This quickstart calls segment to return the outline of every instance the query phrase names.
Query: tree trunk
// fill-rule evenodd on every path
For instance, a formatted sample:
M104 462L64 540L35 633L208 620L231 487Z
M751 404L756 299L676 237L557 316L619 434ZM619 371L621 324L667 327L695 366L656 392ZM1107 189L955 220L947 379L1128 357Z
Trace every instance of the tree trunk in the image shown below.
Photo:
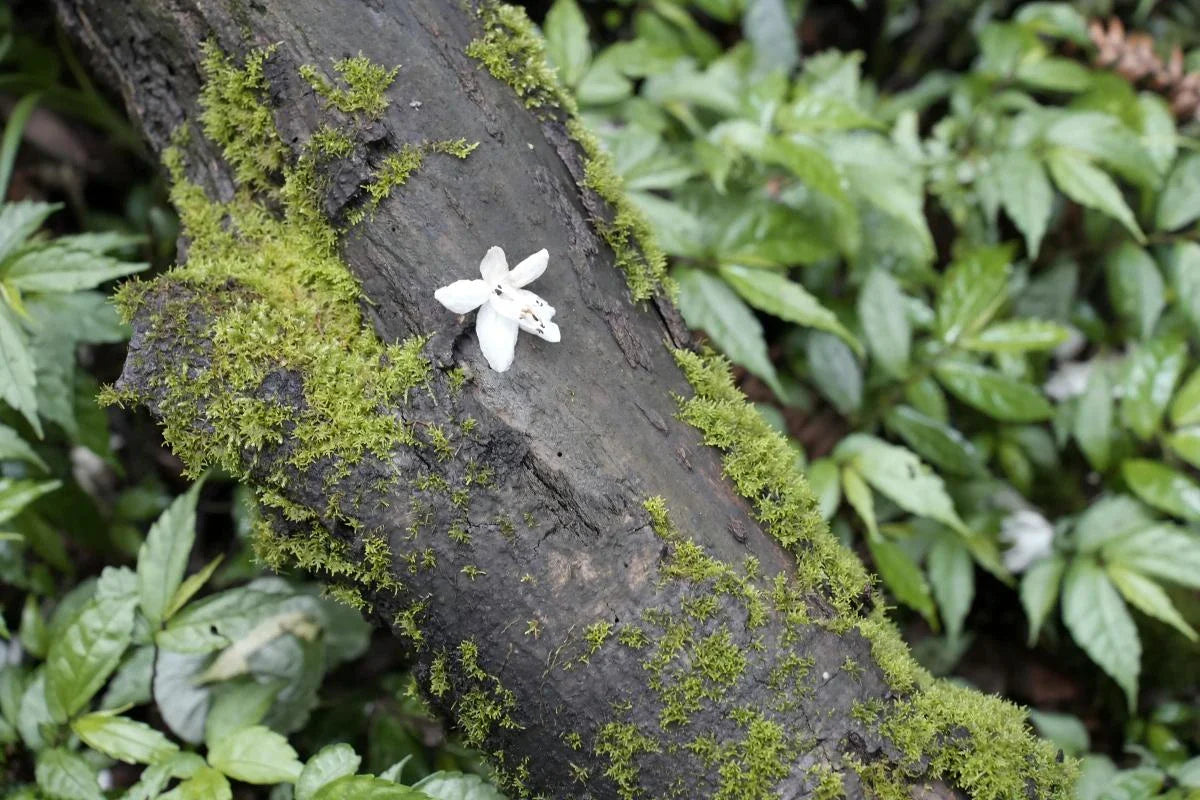
M56 0L62 20L124 100L155 151L166 152L185 229L179 269L122 293L135 333L115 397L145 403L164 424L166 437L195 472L214 462L238 472L256 488L265 514L258 549L273 564L298 564L325 576L335 593L411 643L416 673L430 702L491 758L512 797L1063 797L1069 773L1009 705L935 682L913 665L881 613L860 565L834 545L785 449L745 404L719 362L673 352L687 339L668 300L631 301L649 286L659 258L611 187L598 154L570 119L570 103L538 69L537 41L512 10L427 0L132 0L116 14L111 0ZM435 288L476 275L478 261L492 244L518 258L547 247L551 266L533 288L558 310L561 344L521 335L512 370L494 373L482 358L472 325L432 300Z

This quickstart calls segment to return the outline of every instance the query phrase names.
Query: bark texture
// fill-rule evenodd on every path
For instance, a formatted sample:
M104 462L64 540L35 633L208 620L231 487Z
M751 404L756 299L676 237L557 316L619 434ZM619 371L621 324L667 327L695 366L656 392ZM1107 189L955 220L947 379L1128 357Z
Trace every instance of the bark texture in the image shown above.
M348 462L330 455L297 470L287 467L298 446L285 421L278 437L238 443L230 457L277 502L268 511L277 539L310 537L315 522L352 562L384 556L390 581L335 574L378 620L412 641L416 671L433 704L494 759L513 796L602 798L715 797L961 796L977 787L961 764L980 749L979 730L938 722L917 753L887 731L886 719L910 693L893 685L855 624L838 624L831 602L810 586L792 597L797 558L769 535L723 474L720 454L678 417L678 397L694 393L665 344L682 343L669 303L633 304L611 249L593 223L611 214L595 194L581 189L585 160L558 113L536 113L464 52L483 33L476 10L441 0L133 0L116 12L110 0L56 0L62 20L121 96L154 150L163 151L180 125L200 119L205 41L238 60L255 49L275 46L264 65L265 101L292 160L336 112L300 74L302 64L332 76L331 61L361 54L382 65L401 64L380 119L358 124L354 152L321 167L323 213L340 226L368 201L365 191L387 156L421 142L461 138L480 144L466 160L433 156L340 239L340 253L362 287L364 316L386 344L428 334L429 390L415 389L397 414L416 432L416 443ZM167 277L149 290L138 307L123 384L171 426L214 431L208 405L171 409L164 374L199 375L220 357L209 323L246 290L232 281L217 291ZM551 266L534 288L557 308L564 341L554 345L522 335L512 370L497 375L481 359L471 317L462 321L432 300L433 290L456 279L477 277L478 259L496 243L515 261L545 246ZM193 135L184 147L188 176L212 197L226 201L239 191L235 171L212 143ZM302 410L306 403L303 373L283 362L244 398ZM1023 731L1013 736L1012 763L987 751L990 767L1019 777L1028 797L1053 796L1062 785L1036 776ZM674 530L644 506L661 496ZM687 567L688 541L713 560Z

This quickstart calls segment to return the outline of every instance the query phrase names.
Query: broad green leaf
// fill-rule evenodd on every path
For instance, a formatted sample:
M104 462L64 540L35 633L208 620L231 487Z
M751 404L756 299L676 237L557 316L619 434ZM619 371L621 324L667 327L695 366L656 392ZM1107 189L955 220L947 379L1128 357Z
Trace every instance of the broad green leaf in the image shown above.
M995 157L992 162L1002 207L1024 237L1029 258L1035 260L1040 250L1040 245L1047 229L1052 209L1053 191L1043 165L1026 150L1013 150Z
M850 465L875 489L908 512L938 521L960 532L966 532L966 528L954 509L953 504L940 477L929 469L915 454L905 448L893 445L867 434L852 434L841 441L833 454L841 463Z
M648 192L630 191L627 196L638 207L655 233L656 238L667 254L688 257L700 257L704 251L702 236L703 222L694 214L678 204Z
M862 405L863 382L862 369L849 346L836 336L820 331L812 331L807 336L805 352L811 379L823 396L827 398L840 413L849 414L858 410Z
M310 800L321 787L341 777L355 774L360 766L362 759L348 743L338 743L325 746L308 760L295 784L295 800Z
M196 573L187 577L179 586L167 607L164 617L168 620L177 612L186 605L199 589L208 581L224 559L224 554L218 554L204 567Z
M888 412L885 419L888 428L896 433L919 455L944 471L960 475L978 475L983 469L983 463L978 452L969 440L955 429L946 423L928 416L907 405L900 405Z
M252 784L270 784L296 781L304 768L297 758L296 752L282 735L262 725L255 725L236 731L213 743L208 752L208 760L211 765L229 777Z
M408 788L387 780L368 775L352 775L339 778L325 785L313 796L313 800L428 800L428 796L413 788Z
M1080 515L1074 526L1075 547L1082 553L1093 553L1112 541L1138 532L1154 524L1155 520L1144 506L1133 498L1126 495L1103 495Z
M832 459L822 458L811 463L807 468L806 473L811 490L817 501L819 511L823 519L827 520L832 519L841 501L840 484L837 465Z
M576 97L582 106L606 105L622 100L632 94L633 84L613 59L602 57L592 63L580 79L575 88ZM648 188L646 182L638 181L643 188Z
M1064 622L1074 639L1095 662L1123 688L1130 709L1136 708L1141 647L1134 622L1119 594L1100 566L1090 558L1077 558L1068 569L1062 586L1062 614Z
M1142 248L1132 243L1125 242L1111 250L1106 261L1106 273L1110 300L1127 327L1141 339L1149 339L1165 305L1165 288L1162 276L1153 258Z
M1175 302L1190 321L1194 336L1200 336L1200 245L1193 241L1183 241L1166 250L1165 262L1169 278L1175 294Z
M1171 404L1170 413L1172 423L1178 427L1190 426L1200 423L1200 367L1190 375L1179 390Z
M1048 2L1040 1L1022 4L1013 18L1023 26L1040 34L1068 39L1079 45L1090 46L1091 41L1088 32L1086 17L1069 2Z
M1109 577L1128 603L1142 612L1171 626L1193 641L1197 638L1196 633L1186 622L1171 602L1167 594L1157 583L1141 574L1118 563L1110 563L1105 567Z
M1032 88L1052 91L1073 92L1083 91L1091 85L1091 72L1075 60L1061 57L1048 57L1034 60L1024 61L1017 67L1016 76L1018 81Z
M1029 623L1029 637L1028 642L1031 647L1035 644L1042 626L1057 601L1061 582L1066 566L1065 560L1059 555L1053 555L1036 562L1022 575L1020 586L1020 599Z
M206 653L227 647L235 640L250 630L262 620L279 612L279 606L288 596L256 590L248 587L239 587L206 597L185 607L170 620L166 628L156 633L155 642L163 649L183 653Z
M1030 709L1029 716L1039 735L1051 741L1069 756L1076 757L1088 751L1090 747L1090 739L1087 729L1079 719L1071 714L1048 712Z
M874 509L874 502L870 489L863 478L852 465L846 465L841 468L841 481L843 492L847 501L855 511L866 526L870 538L878 538L879 536Z
M0 524L5 523L17 515L29 505L40 497L57 489L61 486L61 481L38 481L23 479L0 478Z
M97 597L86 604L82 611L51 644L46 661L46 703L56 721L65 722L88 703L119 664L132 636L135 599L126 597L105 598Z
M29 237L39 229L48 216L61 208L61 204L27 202L0 203L0 263L11 257Z
M1074 153L1081 153L1100 161L1108 169L1134 184L1144 188L1157 188L1161 181L1158 167L1145 145L1138 139L1137 135L1112 114L1074 109L1062 114L1045 130L1045 138L1049 143L1059 145Z
M948 404L944 392L932 376L926 376L908 384L905 388L905 400L921 413L929 417L944 423L948 422L949 418Z
M1192 789L1200 789L1200 756L1196 756L1183 763L1172 768L1172 775L1179 785L1185 787Z
M36 466L44 471L48 471L49 467L25 440L13 429L0 423L0 461L7 460L19 460Z
M1073 432L1075 438L1092 468L1101 472L1107 469L1110 459L1113 440L1113 424L1114 410L1113 393L1107 370L1103 364L1093 364L1084 393L1080 398L1074 417Z
M1131 490L1143 501L1172 515L1190 521L1200 521L1200 485L1186 475L1162 463L1147 459L1129 459L1122 463L1122 473Z
M965 403L1000 421L1009 422L1035 422L1053 417L1053 407L1036 387L1000 372L974 363L956 360L943 360L935 369L938 379L947 390Z
M1158 199L1156 225L1159 230L1172 231L1183 227L1200 218L1200 153L1191 152L1180 156L1166 179Z
M71 250L54 244L26 251L10 262L2 272L2 279L11 286L30 292L70 292L93 288L113 279L144 270L150 265L143 263L124 262L113 258L79 250Z
M949 343L953 343L982 329L1008 298L1007 285L1011 269L1011 249L1005 246L982 246L973 248L960 255L946 273L938 296L937 313L938 330L942 339Z
M586 71L591 58L591 49L587 22L575 0L556 0L546 14L543 26L546 53L552 63L558 70L558 76L565 86L574 87Z
M1105 213L1126 227L1138 242L1145 242L1145 237L1116 183L1104 172L1089 162L1085 156L1064 148L1055 148L1048 153L1047 163L1054 181L1067 197L1082 205Z
M1175 453L1194 467L1200 468L1200 424L1175 431L1166 437L1167 446Z
M745 38L753 46L755 71L759 73L778 71L789 73L799 62L799 50L795 24L789 12L789 4L783 0L747 0L742 21L742 27Z
M1122 422L1142 440L1151 439L1158 430L1161 420L1187 362L1187 346L1182 340L1169 338L1159 338L1139 346L1128 359L1123 384L1118 392L1122 396L1121 409Z
M1031 319L1017 319L994 323L975 335L962 339L962 345L969 349L983 352L1010 353L1052 349L1067 340L1070 335L1070 330L1064 326L1054 322Z
M920 569L902 548L879 535L868 536L867 543L877 570L886 585L900 602L919 612L934 630L938 629L938 618L929 586Z
M840 322L834 313L827 309L801 286L777 272L734 265L720 267L720 275L742 298L755 307L777 317L800 325L824 330L839 336L861 355L863 347Z
M857 308L860 322L872 356L885 372L896 378L902 378L906 375L910 358L912 341L912 331L907 312L906 299L897 281L886 270L875 268L868 276L859 295Z
M679 269L674 273L679 288L678 307L689 326L703 330L726 356L766 382L779 397L786 397L768 353L762 327L753 313L730 287L719 278L699 270Z
M164 734L144 723L108 712L96 712L79 717L71 723L72 730L90 747L114 759L128 763L156 764L179 750L178 746L169 740Z
M153 672L155 649L150 645L143 645L129 650L108 685L100 703L100 709L110 710L147 703L151 700L151 680Z
M53 743L54 736L58 733L56 721L52 717L46 702L45 668L37 670L34 679L28 683L20 699L16 725L23 741L31 751L37 751L48 745Z
M203 742L206 717L211 699L211 690L206 686L197 685L196 679L208 662L208 656L203 654L182 654L159 648L153 671L153 694L158 710L167 726L179 738L194 745Z
M165 613L174 595L182 582L195 537L196 507L203 480L193 483L189 490L175 499L151 527L139 551L137 566L138 590L141 610L152 630L158 629L166 618Z
M262 683L254 679L232 682L219 686L204 723L206 741L210 746L234 732L263 722L281 690L280 680L274 680Z
M974 563L970 553L961 540L950 536L940 536L927 555L927 567L934 597L940 610L947 634L956 639L962 632L964 622L973 600L975 588L974 575Z
M81 756L61 748L43 750L37 757L36 778L39 789L48 797L57 800L104 800L95 770Z
M37 400L35 392L36 378L34 362L29 346L28 338L19 320L5 303L0 299L0 399L23 415L39 437L43 434L37 412Z
M426 777L412 786L434 800L505 800L504 796L494 787L478 775L455 772L439 771Z
M832 206L834 217L832 235L842 253L849 258L857 252L860 245L861 229L858 210L848 195L839 172L822 150L788 138L760 134L755 137L741 137L740 146L748 154L767 163L784 167L807 187L824 196Z
M1111 542L1104 547L1103 554L1106 560L1154 577L1194 589L1200 589L1200 536L1185 529L1169 524L1157 524Z
M192 775L173 790L162 796L159 800L232 800L232 789L226 777L219 770L206 766L202 766Z

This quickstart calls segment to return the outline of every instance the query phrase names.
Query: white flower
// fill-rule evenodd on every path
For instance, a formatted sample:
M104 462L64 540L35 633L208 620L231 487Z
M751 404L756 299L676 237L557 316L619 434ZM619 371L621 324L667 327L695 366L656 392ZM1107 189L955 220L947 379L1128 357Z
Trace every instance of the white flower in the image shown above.
M1023 509L1008 515L1002 522L1000 539L1012 545L1003 555L1004 566L1011 572L1017 574L1023 572L1036 562L1051 554L1054 535L1054 528L1047 519L1039 513L1030 509Z
M509 270L503 250L496 245L487 251L480 264L481 279L456 281L435 291L435 298L448 309L458 314L465 314L477 308L476 333L484 356L493 370L503 373L512 365L519 330L524 330L550 342L560 342L560 330L552 320L556 310L534 293L521 288L535 280L545 271L548 261L548 251L543 249L528 257Z

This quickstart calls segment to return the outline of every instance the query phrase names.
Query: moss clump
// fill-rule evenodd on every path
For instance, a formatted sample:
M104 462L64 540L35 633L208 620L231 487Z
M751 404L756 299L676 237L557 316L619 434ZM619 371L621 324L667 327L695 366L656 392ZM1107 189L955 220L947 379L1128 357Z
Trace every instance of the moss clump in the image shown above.
M634 800L639 797L639 768L635 762L636 757L641 754L662 752L658 741L643 733L634 724L621 722L608 722L600 729L593 748L597 756L607 759L609 765L604 774L615 782L621 800Z
M929 758L928 775L934 778L948 778L975 800L996 800L1019 797L1055 798L1068 796L1074 777L1074 764L1060 764L1058 750L1048 742L1035 738L1029 731L1026 712L1010 702L940 680L895 708L882 729L913 763Z
M585 630L584 637L587 647L587 651L584 655L580 657L580 660L586 662L588 658L599 650L608 639L611 634L613 624L607 621L600 621L588 626Z
M459 666L469 684L474 684L468 690L460 694L454 705L455 718L467 744L476 747L482 746L495 726L512 730L522 729L512 716L517 706L515 695L501 683L499 679L483 670L478 663L478 648L474 640L464 640L459 644L458 655ZM503 766L503 752L495 753L498 769ZM515 778L509 778L510 785Z
M723 748L718 756L720 784L717 791L713 796L714 800L773 800L778 796L774 788L790 771L790 749L785 732L779 724L752 710L732 715L746 730L746 736L741 740Z
M404 145L399 152L388 154L374 172L370 181L363 186L368 198L365 204L351 212L347 217L348 224L355 225L362 221L399 187L404 185L412 175L422 166L427 155L431 153L438 153L464 159L471 154L479 144L457 139Z
M379 118L390 104L384 93L394 81L399 71L399 66L388 69L371 61L360 53L356 56L333 61L333 67L343 85L336 85L324 76L312 65L302 65L299 70L300 74L328 104L347 114L361 114L371 118Z
M648 300L661 290L671 294L665 254L655 241L649 224L624 193L621 180L599 141L579 120L574 98L559 82L553 69L547 65L543 38L521 8L489 0L481 5L479 12L483 22L484 34L470 43L466 52L481 63L494 77L510 86L529 108L556 108L566 119L568 131L584 152L584 177L581 186L597 195L611 208L611 217L591 220L613 251L616 265L625 273L631 296L636 301Z

